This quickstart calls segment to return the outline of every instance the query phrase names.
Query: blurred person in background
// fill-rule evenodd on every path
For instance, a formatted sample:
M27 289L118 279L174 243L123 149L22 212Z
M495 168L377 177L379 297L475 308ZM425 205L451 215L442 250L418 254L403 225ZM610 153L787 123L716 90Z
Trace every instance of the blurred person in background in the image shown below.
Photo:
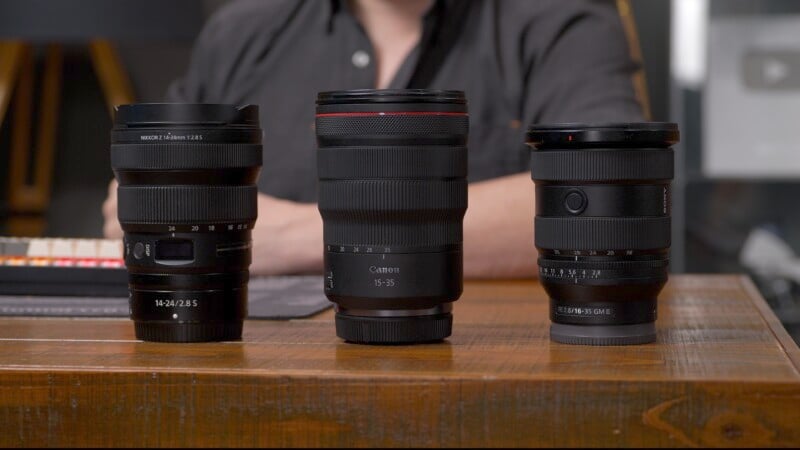
M172 84L166 97L169 102L259 104L264 138L263 168L259 182L259 217L253 232L254 255L251 273L258 275L321 273L323 265L322 221L316 206L317 183L314 127L316 94L320 91L366 88L420 88L465 90L470 116L469 157L469 207L464 220L464 269L466 278L535 277L536 259L531 223L534 212L534 191L529 171L528 150L523 144L525 130L531 123L642 121L644 112L635 95L631 77L638 68L631 58L622 23L613 1L555 0L349 0L235 0L215 13L198 38L186 76ZM104 208L106 237L122 237L116 211L116 184L112 182Z

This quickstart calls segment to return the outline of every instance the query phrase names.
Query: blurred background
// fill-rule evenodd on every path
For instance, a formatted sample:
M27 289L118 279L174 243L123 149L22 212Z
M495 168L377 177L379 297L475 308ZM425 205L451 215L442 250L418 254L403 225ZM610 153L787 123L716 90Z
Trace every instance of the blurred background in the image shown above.
M676 176L674 183L672 272L748 272L791 334L800 342L800 157L797 153L800 129L800 2L787 0L631 0L630 7L641 49L653 120L680 122L682 141L677 149ZM107 138L111 123L109 106L123 101L160 102L170 82L185 72L193 41L208 16L228 0L82 0L55 2L48 0L0 0L0 235L100 237L102 233L101 207L111 177ZM36 13L57 4L57 15Z

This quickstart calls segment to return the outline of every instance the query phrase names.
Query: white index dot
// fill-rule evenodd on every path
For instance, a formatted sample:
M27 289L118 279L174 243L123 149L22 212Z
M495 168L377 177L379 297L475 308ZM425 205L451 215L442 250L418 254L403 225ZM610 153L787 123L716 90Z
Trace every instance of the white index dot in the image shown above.
M357 50L357 51L353 53L351 60L353 65L358 68L363 68L367 67L370 63L370 55L365 51L361 50Z
M178 318L178 314L176 313L175 312L172 316L173 319L177 319Z

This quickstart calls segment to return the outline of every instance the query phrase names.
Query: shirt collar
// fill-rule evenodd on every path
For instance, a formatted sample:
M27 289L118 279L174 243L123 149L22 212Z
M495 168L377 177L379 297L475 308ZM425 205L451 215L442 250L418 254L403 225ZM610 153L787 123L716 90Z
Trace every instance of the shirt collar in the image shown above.
M334 19L337 14L352 14L347 4L347 0L329 0L324 2L323 1L325 10L322 15L326 19L327 31L330 32L333 30ZM423 17L423 25L428 26L434 24L457 0L435 0L433 4Z

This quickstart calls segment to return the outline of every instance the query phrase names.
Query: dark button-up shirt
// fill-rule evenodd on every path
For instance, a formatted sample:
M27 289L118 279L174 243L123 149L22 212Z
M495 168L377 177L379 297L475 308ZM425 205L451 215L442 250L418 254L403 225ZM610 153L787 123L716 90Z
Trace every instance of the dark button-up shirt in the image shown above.
M619 15L612 1L552 0L438 0L423 18L423 35L418 46L410 53L391 83L391 88L424 87L466 91L470 118L469 155L469 180L478 181L528 170L528 149L523 145L526 126L533 123L633 121L642 119L642 110L635 97L631 77L637 66L632 62ZM376 59L367 35L343 0L237 0L215 13L198 38L187 75L170 87L170 101L259 104L264 135L264 163L259 183L261 191L285 199L308 202L317 200L314 126L316 93L320 91L376 87Z

